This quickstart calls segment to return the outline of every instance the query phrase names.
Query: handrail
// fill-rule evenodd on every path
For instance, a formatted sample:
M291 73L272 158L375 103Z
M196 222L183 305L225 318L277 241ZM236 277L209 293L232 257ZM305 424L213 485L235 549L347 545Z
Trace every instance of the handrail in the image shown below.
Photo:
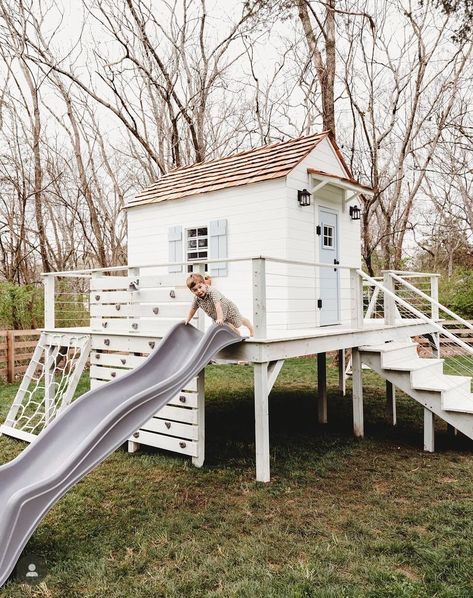
M443 310L449 315L473 331L473 325L468 322L437 301L406 281L395 273L391 272L393 278L399 282L403 283L406 286L411 290L415 292L423 298L428 300L437 307Z
M465 343L441 326L411 305L372 278L361 270L357 270L357 272L363 279L370 280L375 286L380 288L384 293L412 312L422 320L430 324L434 329L452 340L464 349L470 354L473 355L473 348Z
M391 270L387 269L389 270L382 270L382 272L397 274L402 274L414 277L428 276L431 277L440 277L441 275L437 273L424 273L411 271Z
M282 258L260 255L252 255L252 256L232 258L223 258L207 259L177 262L168 262L140 265L135 265L113 266L102 268L96 268L88 269L41 273L41 276L83 277L81 275L93 274L103 272L118 272L135 268L152 268L174 266L199 265L199 264L228 263L250 261L256 259L262 259L273 262L286 264L308 266L324 267L331 268L335 267L341 270L353 270L354 266L345 266L338 264L337 265L317 262L310 262L295 260L289 260Z

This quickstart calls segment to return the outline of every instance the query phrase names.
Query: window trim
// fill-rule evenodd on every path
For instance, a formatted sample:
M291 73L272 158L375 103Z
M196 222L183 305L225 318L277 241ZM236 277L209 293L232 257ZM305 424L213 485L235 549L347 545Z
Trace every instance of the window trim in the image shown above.
M201 225L195 225L184 227L185 259L186 262L195 262L197 263L205 259L206 260L210 259L209 256L209 248L210 250L209 241L209 224L203 224ZM199 253L198 241L200 238L204 238L207 240L207 244L205 248L206 254L206 258L190 258L188 253ZM188 242L193 238L189 238L188 232L192 230L196 230L197 232L196 238L197 242L197 246L193 252L189 247ZM198 229L206 229L206 235L199 236ZM191 273L193 270L193 266L188 263L187 268L188 273ZM204 264L206 271L207 269L207 264Z
M322 247L323 249L335 251L336 247L335 230L335 226L328 224L323 224L322 227ZM325 233L325 229L330 229L331 233L331 235L326 235ZM325 239L330 239L331 240L331 244L330 245L326 244Z

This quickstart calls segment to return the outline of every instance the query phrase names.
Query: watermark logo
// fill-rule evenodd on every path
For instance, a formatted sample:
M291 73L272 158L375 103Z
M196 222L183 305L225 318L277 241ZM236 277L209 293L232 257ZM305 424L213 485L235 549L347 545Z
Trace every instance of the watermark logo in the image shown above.
M41 556L31 553L27 553L22 555L17 564L15 570L15 578L19 583L39 584L45 577L47 573L45 560Z

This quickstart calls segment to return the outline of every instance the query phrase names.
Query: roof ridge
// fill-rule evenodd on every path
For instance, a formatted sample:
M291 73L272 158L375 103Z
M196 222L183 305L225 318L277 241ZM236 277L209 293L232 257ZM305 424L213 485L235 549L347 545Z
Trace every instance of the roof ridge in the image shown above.
M313 137L319 138L323 136L328 135L329 131L325 131L318 133L314 133L310 135L302 135L296 138L290 138L283 141L277 141L261 146L255 148L251 148L225 156L211 160L206 160L183 166L178 167L162 175L162 178L169 174L173 174L191 168L198 168L203 165L207 166L217 162L237 158L249 153L261 151L265 151L276 146L297 142L303 139L308 140Z

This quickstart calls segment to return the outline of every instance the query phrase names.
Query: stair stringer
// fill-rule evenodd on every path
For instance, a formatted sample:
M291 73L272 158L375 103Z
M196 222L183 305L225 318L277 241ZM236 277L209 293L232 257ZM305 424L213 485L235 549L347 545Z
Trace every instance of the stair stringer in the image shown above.
M381 355L378 353L369 353L361 352L361 361L368 366L382 377L404 392L423 406L468 437L473 439L473 414L443 410L441 406L441 391L428 390L418 390L411 387L410 380L410 371L406 370L402 371L398 370L384 369L381 364Z

